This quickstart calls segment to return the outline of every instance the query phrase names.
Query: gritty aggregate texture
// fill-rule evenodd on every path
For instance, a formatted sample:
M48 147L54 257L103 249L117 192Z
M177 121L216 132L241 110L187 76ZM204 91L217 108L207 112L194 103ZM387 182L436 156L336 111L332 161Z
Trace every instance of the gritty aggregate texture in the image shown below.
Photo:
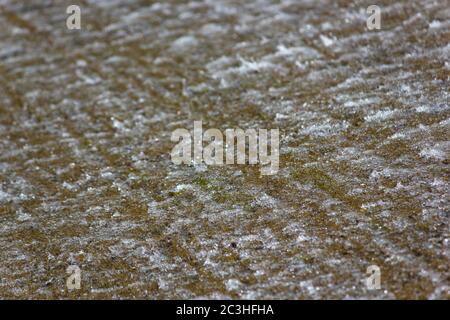
M40 1L0 0L0 298L99 298L166 299L185 298L314 299L326 298L449 299L450 117L449 97L450 67L450 0L376 1L382 10L381 30L367 31L365 10L373 1L281 0L238 0L164 1L126 0ZM276 175L261 176L259 165L198 166L174 165L170 160L171 132L178 128L193 129L193 120L202 120L204 128L280 128L280 169ZM76 2L82 8L82 30L66 29L66 7ZM66 267L78 264L82 273L81 290L66 289ZM365 283L367 266L380 266L382 290L368 290Z

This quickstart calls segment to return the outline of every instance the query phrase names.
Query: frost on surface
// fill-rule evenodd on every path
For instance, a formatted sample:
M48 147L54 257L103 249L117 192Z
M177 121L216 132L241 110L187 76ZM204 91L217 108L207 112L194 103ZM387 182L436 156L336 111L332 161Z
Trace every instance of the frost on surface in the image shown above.
M449 298L449 195L450 75L449 14L448 1L382 1L382 29L366 31L365 10L371 1L330 1L221 0L148 2L135 0L84 0L81 32L65 29L65 1L35 1L1 0L0 9L0 298L292 298ZM170 160L171 132L178 128L192 129L194 120L202 120L205 128L280 128L280 169L276 175L261 177L257 166L175 166ZM68 292L65 287L67 265L78 265L84 274L81 291ZM375 264L381 268L382 290L369 291L365 286L366 268Z

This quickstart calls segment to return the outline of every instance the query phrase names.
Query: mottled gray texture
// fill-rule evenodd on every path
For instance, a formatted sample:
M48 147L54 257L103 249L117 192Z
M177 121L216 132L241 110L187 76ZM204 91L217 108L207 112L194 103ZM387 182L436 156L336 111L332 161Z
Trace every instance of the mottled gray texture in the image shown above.
M72 1L44 1L0 0L0 298L449 298L449 153L450 1L376 1L382 7L382 30L367 31L365 9L372 1L217 0L193 1L91 0L77 1L82 9L82 31L67 31L65 9ZM177 128L193 128L193 120L203 120L204 128L281 128L280 170L277 175L261 177L258 166L175 166L170 162L171 132ZM81 291L68 292L65 285L67 265L78 264L83 274ZM382 290L368 291L365 285L366 268L374 263L382 269Z

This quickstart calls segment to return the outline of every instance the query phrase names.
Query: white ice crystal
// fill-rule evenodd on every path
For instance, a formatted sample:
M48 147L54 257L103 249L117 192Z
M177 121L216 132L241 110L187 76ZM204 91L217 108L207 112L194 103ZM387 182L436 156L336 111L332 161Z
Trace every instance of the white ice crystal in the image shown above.
M428 159L445 160L447 156L445 152L444 151L437 148L425 148L420 151L420 156Z
M235 279L230 279L226 281L225 284L227 290L230 291L238 290L242 285L242 284L239 280Z
M334 40L333 39L328 37L324 35L320 35L320 39L324 45L325 47L329 47L333 45L334 44Z

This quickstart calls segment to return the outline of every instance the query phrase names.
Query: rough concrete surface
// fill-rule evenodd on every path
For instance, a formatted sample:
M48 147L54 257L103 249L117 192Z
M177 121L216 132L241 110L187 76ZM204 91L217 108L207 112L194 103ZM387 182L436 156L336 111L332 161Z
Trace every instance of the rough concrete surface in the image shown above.
M96 0L62 1L0 0L0 298L150 299L201 298L292 299L449 299L450 282L449 258L450 130L450 0L377 1L381 11L381 30L368 30L366 9L373 1L341 0L212 0L194 1ZM194 120L202 120L204 128L280 128L280 170L274 175L261 175L259 165L174 165L171 160L171 133L178 128L192 129ZM72 3L81 6L81 30L66 29L66 7ZM81 269L81 290L68 290L66 268L74 264ZM368 290L366 269L373 264L381 269L381 290Z

